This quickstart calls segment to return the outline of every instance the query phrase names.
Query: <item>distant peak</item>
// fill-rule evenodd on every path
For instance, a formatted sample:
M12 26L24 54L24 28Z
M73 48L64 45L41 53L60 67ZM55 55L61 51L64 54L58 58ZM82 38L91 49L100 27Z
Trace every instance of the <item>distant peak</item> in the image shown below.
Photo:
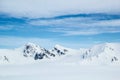
M29 47L36 48L41 48L39 45L29 42L26 44L25 43L25 47Z
M62 45L56 44L55 47L58 47Z
M116 43L112 43L107 42L103 44L107 45L114 44Z
M36 44L29 42L25 45L36 45Z
M56 44L55 47L58 48L64 48L64 47L58 44Z
M114 46L117 45L115 46L120 45L120 43L108 43L108 42L103 45L108 46Z

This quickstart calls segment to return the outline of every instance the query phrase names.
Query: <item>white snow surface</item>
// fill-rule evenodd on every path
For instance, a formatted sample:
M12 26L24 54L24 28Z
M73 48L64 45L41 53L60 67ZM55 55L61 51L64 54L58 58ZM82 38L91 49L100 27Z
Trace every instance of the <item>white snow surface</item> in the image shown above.
M99 65L100 66L93 65L89 65L85 66L87 65L70 64L60 64L53 61L44 61L46 62L42 62L33 64L17 65L0 65L0 80L120 80L120 66L110 65L109 66L107 65L103 66Z
M13 49L0 49L0 80L120 80L120 43L106 43L102 44L99 44L87 49L84 49L82 48L78 50L67 48L59 45L55 45L55 46L52 50L48 50L51 52L57 55L54 57L46 58L39 60L34 60L33 56L31 57L27 57L23 56L23 51L25 47L25 46L19 48ZM34 44L32 43L28 43L34 48L31 48L37 50L37 52L41 52L42 49L45 49ZM54 48L58 48L56 49L61 51L59 52L65 52L65 55L58 55L57 51L55 50L54 49Z

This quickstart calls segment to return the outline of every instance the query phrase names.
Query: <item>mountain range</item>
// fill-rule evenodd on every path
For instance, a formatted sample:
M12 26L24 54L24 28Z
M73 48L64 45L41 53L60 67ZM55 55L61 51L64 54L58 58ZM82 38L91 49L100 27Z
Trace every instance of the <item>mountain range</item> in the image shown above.
M0 64L20 64L33 63L37 62L39 63L41 61L55 61L61 63L70 63L87 64L120 64L120 43L105 43L96 45L90 48L81 48L77 50L78 49L73 49L64 47L60 45L55 45L51 50L47 50L47 49L40 46L36 44L32 43L28 43L23 46L18 48L12 49L0 49Z

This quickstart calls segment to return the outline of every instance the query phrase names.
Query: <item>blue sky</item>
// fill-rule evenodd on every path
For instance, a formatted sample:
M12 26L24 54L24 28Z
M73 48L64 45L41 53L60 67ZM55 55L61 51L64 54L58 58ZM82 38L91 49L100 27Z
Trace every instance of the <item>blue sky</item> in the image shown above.
M40 45L44 47L49 48L53 47L55 44L59 44L67 47L76 48L85 47L89 47L95 44L103 43L108 42L120 42L120 9L119 11L120 5L120 0L115 0L113 3L113 0L104 0L104 2L100 0L95 0L91 1L87 0L79 0L69 1L69 3L68 4L68 0L64 1L65 0L52 0L52 2L48 0L34 0L36 1L28 0L1 0L0 3L0 48L13 48L21 46L28 42L32 42Z

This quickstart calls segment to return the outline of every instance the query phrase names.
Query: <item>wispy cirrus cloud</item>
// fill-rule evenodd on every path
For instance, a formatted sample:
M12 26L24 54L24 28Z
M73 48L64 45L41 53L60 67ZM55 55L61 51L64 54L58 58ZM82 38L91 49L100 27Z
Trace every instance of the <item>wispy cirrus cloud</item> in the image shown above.
M5 27L6 28L1 27L1 31L3 29L8 29L7 24L9 25L13 25L15 30L26 30L27 32L28 28L30 31L39 32L42 30L44 32L53 32L57 33L58 32L63 34L64 35L89 35L105 33L109 33L120 32L120 14L119 16L120 11L119 6L120 8L120 0L103 0L105 1L97 0L91 0L93 1L87 0L76 0L72 1L68 0L33 0L35 1L29 0L1 0L0 3L0 13L2 14L6 14L5 18L3 17L0 18L1 22L0 23L4 25ZM33 30L32 25L33 27L38 26L39 28L40 29L33 28L36 30ZM103 13L101 14L98 13Z
M6 26L2 25L2 27L0 24L0 30L9 30L13 29L13 26L8 25Z
M50 18L38 19L31 20L29 23L32 25L36 25L40 27L40 26L43 27L50 27L46 30L53 32L60 32L65 34L63 35L91 35L95 34L108 33L113 33L120 32L120 15L109 15L103 14L105 15L101 14L103 15L99 14L94 14L94 17L92 14L86 15L85 14L83 15L84 14L77 16L74 15L61 17Z
M21 35L22 34L25 34L22 32L29 32L26 34L30 35L28 34L34 33L35 35L39 33L41 33L40 34L44 32L44 34L48 33L48 34L53 32L54 33L62 33L59 35L64 35L68 36L73 35L91 35L105 33L116 33L120 32L120 15L116 14L107 14L96 13L92 14L81 14L61 15L53 17L47 18L32 18L34 19L23 18L5 17L1 17L0 20L0 30L13 30L21 32L22 31Z

